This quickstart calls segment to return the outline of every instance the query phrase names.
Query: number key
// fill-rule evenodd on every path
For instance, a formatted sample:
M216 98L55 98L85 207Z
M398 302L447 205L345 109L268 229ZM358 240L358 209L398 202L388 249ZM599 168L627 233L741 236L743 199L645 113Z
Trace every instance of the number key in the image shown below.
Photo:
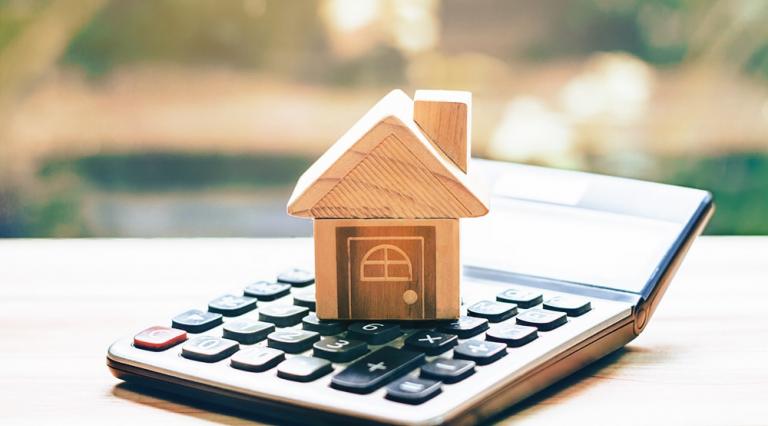
M315 332L295 329L285 329L276 331L268 335L268 346L277 349L290 353L299 353L310 349L315 342L319 340L319 334Z
M196 336L185 343L182 347L182 356L189 359L206 362L217 362L233 354L240 348L236 341L210 336Z
M456 320L440 325L439 329L444 332L457 335L461 339L465 339L473 337L488 329L488 320L484 318L473 317L469 316L461 316Z
M480 301L471 306L467 310L469 315L475 317L485 318L492 323L501 322L517 314L517 306L518 305L493 301Z
M552 330L566 323L567 322L566 313L561 312L552 311L536 308L524 312L516 318L517 324L535 327L542 331L547 331Z
M203 311L196 309L192 309L176 316L172 320L172 327L178 329L184 330L191 333L201 333L211 329L223 322L221 314Z
M271 332L275 331L275 327L272 323L267 323L250 319L239 319L225 323L223 329L223 337L238 341L243 344L254 344L265 339Z
M285 355L283 351L277 349L266 347L253 347L251 348L237 352L231 359L231 366L238 369L258 372L265 371L272 368L285 360Z
M557 311L566 313L568 316L577 317L591 310L591 302L588 300L583 298L570 296L555 296L544 303L543 308L549 310Z
M347 362L365 354L368 350L367 345L363 341L351 339L344 339L337 337L325 337L313 345L314 351L314 356L327 359L333 362Z
M309 291L301 291L293 293L293 301L294 305L306 307L311 311L316 311L316 302L315 293L314 289Z
M505 343L511 347L520 347L532 341L538 337L537 329L536 327L526 326L508 323L505 323L491 328L486 334L486 340Z
M328 360L306 356L295 356L280 364L278 368L277 376L285 379L303 382L307 382L312 381L333 371L333 367Z
M302 328L306 330L318 332L319 334L324 336L338 334L344 331L345 327L345 323L340 321L330 320L320 320L315 313L311 313L302 319Z
M299 324L304 316L306 316L309 311L306 307L287 305L271 305L260 308L259 315L259 320L272 323L279 327L287 327Z
M348 328L347 336L356 339L366 341L368 344L377 345L386 343L398 337L402 334L399 325L394 323L361 322L351 324Z
M256 308L256 299L250 297L230 295L224 295L208 303L208 310L211 312L218 313L228 317L239 316Z
M276 283L265 281L258 281L247 286L244 291L244 295L251 297L254 297L261 301L269 301L274 300L289 294L292 285L285 283Z
M543 299L542 294L534 291L513 288L509 288L497 294L496 299L497 301L516 304L519 308L528 309L541 303Z
M278 275L277 280L279 282L291 284L295 287L304 287L310 285L315 282L315 277L311 272L300 269L294 268L283 272Z

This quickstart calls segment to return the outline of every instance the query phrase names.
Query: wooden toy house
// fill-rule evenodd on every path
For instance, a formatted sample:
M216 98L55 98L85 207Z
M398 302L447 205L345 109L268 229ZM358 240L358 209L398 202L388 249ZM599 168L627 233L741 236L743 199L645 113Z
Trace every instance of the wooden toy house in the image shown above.
M471 94L467 92L443 91L416 91L415 101L398 89L384 97L301 176L288 203L288 214L314 219L315 262L317 314L320 319L446 319L459 317L460 295L459 218L486 215L488 207L470 188L466 174L470 150L471 114Z

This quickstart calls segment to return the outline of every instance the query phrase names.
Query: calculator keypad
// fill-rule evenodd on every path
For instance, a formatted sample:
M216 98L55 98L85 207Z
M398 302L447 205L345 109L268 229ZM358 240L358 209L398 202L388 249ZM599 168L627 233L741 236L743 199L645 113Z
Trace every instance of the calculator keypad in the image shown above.
M389 400L409 404L421 404L439 395L443 389L471 379L474 373L527 345L534 344L540 332L553 330L568 323L568 318L586 314L592 307L588 299L560 295L545 298L542 292L520 288L506 288L496 294L496 300L474 300L467 304L466 314L455 320L397 322L393 321L352 322L318 319L315 310L314 276L306 271L295 269L282 273L276 282L259 281L246 286L242 296L229 294L210 301L207 311L192 309L173 318L172 327L151 327L134 336L134 347L151 351L164 351L181 343L181 356L191 360L213 363L229 358L229 366L246 374L269 374L294 382L312 382L337 371L329 380L329 386L341 391L365 394L387 387L381 394ZM201 335L187 336L187 332Z

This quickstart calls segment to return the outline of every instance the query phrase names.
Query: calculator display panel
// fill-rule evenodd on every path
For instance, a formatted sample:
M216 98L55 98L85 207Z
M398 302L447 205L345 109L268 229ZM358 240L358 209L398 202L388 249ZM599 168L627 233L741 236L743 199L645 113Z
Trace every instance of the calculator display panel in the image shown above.
M490 213L482 218L465 220L462 225L463 262L467 265L500 270L526 275L644 294L652 287L659 271L664 270L665 263L687 234L693 220L709 200L709 194L703 191L625 179L492 162L475 162L492 195Z

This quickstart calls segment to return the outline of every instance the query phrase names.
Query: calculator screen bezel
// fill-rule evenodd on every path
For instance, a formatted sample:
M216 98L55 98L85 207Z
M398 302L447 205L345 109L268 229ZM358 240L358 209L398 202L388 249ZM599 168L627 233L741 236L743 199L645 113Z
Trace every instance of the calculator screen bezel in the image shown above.
M637 296L641 299L647 299L661 281L684 245L713 207L712 195L707 191L651 182L574 171L562 170L495 161L475 159L472 163L471 174L475 175L480 187L484 188L493 208L504 204L503 200L510 200L581 209L586 211L603 212L631 217L662 221L676 224L680 229L660 256L653 268L637 280L642 285L632 289L598 283L549 277L545 274L537 275L528 274L509 268L499 267L499 263L487 263L472 256L464 256L465 271L490 270L520 278L554 282L559 285L573 285ZM461 232L472 231L472 223Z

